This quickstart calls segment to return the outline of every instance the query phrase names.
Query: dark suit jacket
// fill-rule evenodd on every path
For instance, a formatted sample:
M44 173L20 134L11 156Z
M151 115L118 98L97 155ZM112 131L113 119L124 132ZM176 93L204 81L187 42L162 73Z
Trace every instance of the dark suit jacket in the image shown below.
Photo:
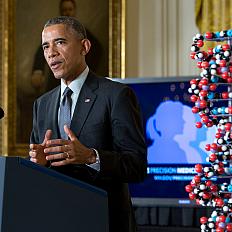
M73 177L82 180L106 190L108 194L109 210L110 231L125 232L136 231L135 223L127 182L138 182L143 180L146 174L146 150L139 108L136 98L132 90L124 84L114 82L105 78L97 77L90 72L81 90L73 116L70 128L75 134L82 144L90 148L94 148L98 150L100 159L100 173L85 165L69 165L53 169ZM33 120L33 130L31 136L31 143L35 143L39 144L43 142L44 136L47 129L52 129L53 133L53 138L59 138L59 132L57 118L60 96L60 86L38 98L34 103Z

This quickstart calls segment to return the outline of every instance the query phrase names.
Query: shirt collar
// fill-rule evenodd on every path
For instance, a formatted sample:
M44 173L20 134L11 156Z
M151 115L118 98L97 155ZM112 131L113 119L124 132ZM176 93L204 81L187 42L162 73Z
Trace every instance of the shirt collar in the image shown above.
M72 90L74 94L79 94L80 91L88 75L89 71L89 70L88 66L87 66L84 71L71 82L68 87ZM61 96L63 95L64 91L67 86L62 80L61 78Z

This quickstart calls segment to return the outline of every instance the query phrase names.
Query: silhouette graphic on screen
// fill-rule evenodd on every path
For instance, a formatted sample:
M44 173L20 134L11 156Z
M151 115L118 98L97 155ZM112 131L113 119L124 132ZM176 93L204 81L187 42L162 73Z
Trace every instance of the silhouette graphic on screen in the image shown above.
M215 131L216 133L216 128L214 127L206 129L207 128L196 129L195 122L200 120L199 115L193 114L190 107L179 102L169 101L165 101L160 104L157 108L155 114L150 117L147 122L146 127L146 136L154 142L148 148L148 163L152 164L163 163L189 164L202 163L206 163L206 158L208 155L204 148L207 143L213 143L214 137Z
M183 112L184 126L183 133L174 137L174 140L178 143L180 147L185 153L187 161L187 163L201 163L205 162L204 158L201 153L205 153L204 151L200 149L199 144L201 140L198 139L198 137L202 137L206 138L206 132L205 130L197 129L195 125L196 119L196 117L192 112L191 108L185 105L183 105Z
M147 137L154 141L148 148L148 163L180 163L187 163L185 152L181 149L178 143L174 140L174 136L178 135L183 133L184 126L183 111L183 104L179 102L169 101L165 101L160 104L157 108L155 114L148 119L146 126L146 131Z

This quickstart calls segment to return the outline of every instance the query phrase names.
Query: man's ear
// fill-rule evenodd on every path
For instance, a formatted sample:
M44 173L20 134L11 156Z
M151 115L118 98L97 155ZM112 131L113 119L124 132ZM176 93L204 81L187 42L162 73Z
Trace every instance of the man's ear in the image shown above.
M83 56L87 55L87 54L89 51L91 47L91 43L88 39L84 39L81 41L82 45L81 55L85 55Z

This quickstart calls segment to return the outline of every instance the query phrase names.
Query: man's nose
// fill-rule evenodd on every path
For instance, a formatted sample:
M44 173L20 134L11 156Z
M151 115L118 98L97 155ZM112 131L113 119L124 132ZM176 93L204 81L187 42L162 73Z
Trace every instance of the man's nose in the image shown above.
M51 45L48 50L48 58L51 58L57 56L59 54L57 48L53 45Z

